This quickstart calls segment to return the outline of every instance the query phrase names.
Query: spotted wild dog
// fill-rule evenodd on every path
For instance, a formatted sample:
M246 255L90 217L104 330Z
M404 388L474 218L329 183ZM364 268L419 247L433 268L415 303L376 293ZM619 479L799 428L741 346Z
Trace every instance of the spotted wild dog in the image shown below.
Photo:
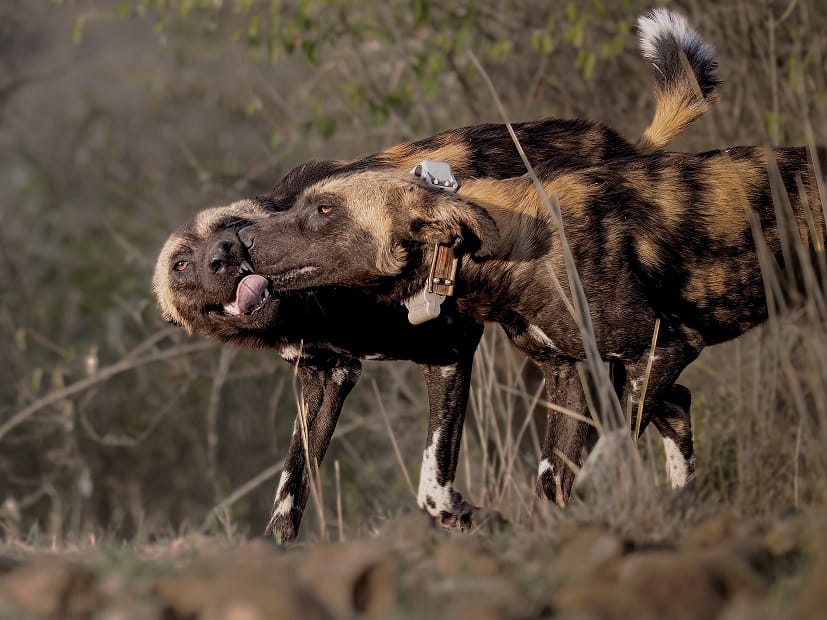
M767 166L777 165L795 217L794 233L805 248L824 249L824 222L814 170L805 148L736 147L699 154L659 153L607 160L593 167L561 171L555 162L536 161L535 170L549 195L558 195L566 233L589 305L599 352L605 359L622 360L627 376L622 402L637 402L656 318L662 322L644 403L644 424L658 414L663 395L671 390L681 371L706 347L736 337L767 318L767 304L751 218L760 222L760 235L778 265L784 266L785 226L778 223ZM297 198L295 208L243 229L241 238L256 245L249 255L278 291L333 286L362 287L387 304L401 304L427 285L434 244L451 245L462 255L457 273L455 298L458 311L480 322L499 322L515 344L542 366L550 386L585 356L580 332L555 289L551 271L566 283L565 261L547 209L527 175L505 179L467 179L455 194L433 190L406 173L393 170L357 170L333 175L309 184ZM543 448L543 492L563 505L574 477L565 461L580 463L584 422L561 415Z
M345 398L361 374L360 359L407 359L421 364L429 397L430 417L417 503L446 526L465 527L470 524L470 508L453 486L474 353L482 333L481 319L461 300L447 299L438 318L419 325L410 325L404 308L393 299L383 302L373 290L334 288L297 292L275 292L267 270L283 248L269 243L269 222L273 216L305 213L307 197L314 187L364 174L378 174L382 184L362 187L367 208L360 216L369 217L374 204L386 194L385 176L399 180L422 159L448 161L459 178L495 183L524 176L524 169L504 125L488 124L452 130L349 162L313 162L297 167L280 182L270 195L203 211L172 234L160 253L152 284L164 317L193 333L238 345L272 348L297 368L307 413L308 465L297 418L267 531L286 541L296 537L309 492L308 466L317 467L325 454ZM515 129L531 159L545 162L548 174L562 175L616 158L660 152L670 140L716 103L717 65L711 50L677 15L661 9L639 19L643 54L654 66L656 102L655 118L635 146L609 128L589 121L549 119L515 125ZM412 267L411 279L424 256L421 244L434 236L428 228L407 227L402 237L378 250L378 229L340 229L350 248L365 242L364 252L372 258L353 283L374 273ZM678 385L655 423L667 441L676 441L691 455L688 393ZM480 216L481 227L462 249L480 254L498 234L494 219ZM318 222L333 222L346 212L336 203L334 212L327 212L327 203L315 205ZM330 238L337 234L335 226L322 229L308 218L303 232ZM374 211L393 235L405 216L393 224L378 210ZM571 378L562 374L546 377L563 388ZM551 417L549 434L559 421Z

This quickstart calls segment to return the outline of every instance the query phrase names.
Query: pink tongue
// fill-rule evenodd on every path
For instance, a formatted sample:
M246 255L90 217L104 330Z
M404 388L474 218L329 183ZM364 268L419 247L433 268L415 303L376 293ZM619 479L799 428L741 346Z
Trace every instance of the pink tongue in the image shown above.
M244 277L238 284L236 294L236 301L240 314L246 314L261 304L264 298L268 285L268 280L262 276L257 274L252 274Z

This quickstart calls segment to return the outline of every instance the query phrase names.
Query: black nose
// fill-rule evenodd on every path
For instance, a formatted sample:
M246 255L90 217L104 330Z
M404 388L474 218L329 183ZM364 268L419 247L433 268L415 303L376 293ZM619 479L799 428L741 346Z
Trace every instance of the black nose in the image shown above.
M207 261L210 269L215 273L221 273L230 265L233 254L233 245L229 240L223 239L217 241L210 250Z

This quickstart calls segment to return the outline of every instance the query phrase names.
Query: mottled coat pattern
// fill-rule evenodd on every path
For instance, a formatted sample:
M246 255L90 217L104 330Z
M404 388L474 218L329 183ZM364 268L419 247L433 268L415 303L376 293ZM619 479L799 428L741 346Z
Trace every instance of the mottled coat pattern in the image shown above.
M609 159L595 166L562 171L556 162L542 162L535 168L547 194L559 197L566 233L590 308L597 345L603 358L623 361L626 375L622 402L638 402L654 324L659 320L661 329L644 403L644 425L666 408L664 396L672 393L677 376L706 347L735 337L766 319L768 311L758 251L765 247L779 273L785 273L800 253L788 250L798 244L808 252L824 251L824 222L813 164L805 148L735 147L701 154L659 153ZM456 194L445 194L395 170L341 171L305 187L292 209L256 226L255 237L267 241L257 259L279 290L337 285L366 288L387 303L401 303L426 285L433 242L453 245L462 255L455 288L459 312L479 322L499 322L515 344L542 366L553 397L570 398L553 392L572 388L559 377L585 356L580 332L553 283L552 272L566 285L566 263L550 214L528 175L503 179L468 179ZM564 504L572 482L566 462L580 463L584 423L571 419L555 426L545 452L550 479L544 492ZM428 243L407 247L406 239L417 235ZM789 204L789 215L774 194L781 194ZM779 172L775 187L770 181L770 170ZM796 296L794 277L786 294ZM585 413L581 400L575 410Z

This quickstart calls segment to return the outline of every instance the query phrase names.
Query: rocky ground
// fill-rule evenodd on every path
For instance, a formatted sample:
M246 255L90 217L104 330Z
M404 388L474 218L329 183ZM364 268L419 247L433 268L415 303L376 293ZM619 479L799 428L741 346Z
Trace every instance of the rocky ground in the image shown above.
M617 534L606 527L566 520L517 528L490 522L470 534L451 534L436 528L418 513L388 520L380 531L358 540L279 547L265 540L225 541L196 536L135 549L110 543L57 550L38 550L7 542L0 558L0 618L189 619L217 620L378 618L449 618L453 620L513 618L640 619L696 619L819 618L827 611L827 517L802 513L764 528L743 518L721 514L687 526L677 543L653 542Z

